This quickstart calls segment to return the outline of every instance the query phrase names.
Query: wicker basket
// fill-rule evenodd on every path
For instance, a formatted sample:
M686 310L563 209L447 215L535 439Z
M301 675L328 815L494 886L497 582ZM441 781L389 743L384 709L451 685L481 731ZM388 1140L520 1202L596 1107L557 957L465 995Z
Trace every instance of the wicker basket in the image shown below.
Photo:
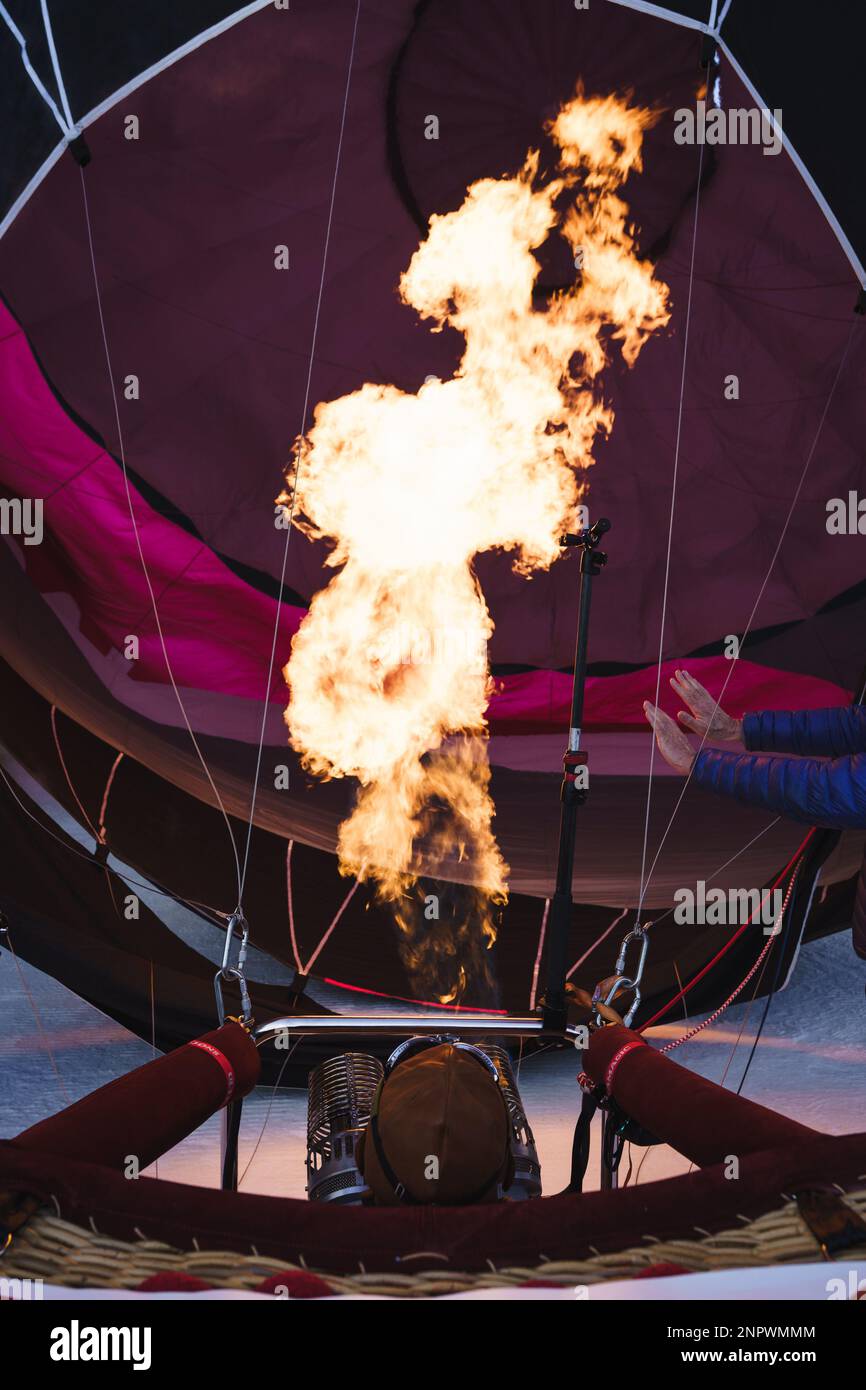
M595 1255L585 1260L547 1262L537 1266L493 1268L480 1273L440 1269L413 1274L359 1272L344 1276L325 1273L320 1275L334 1294L369 1294L416 1298L539 1282L566 1286L587 1285L637 1276L654 1266L668 1263L693 1271L811 1262L820 1257L820 1249L792 1201L781 1208L733 1229L696 1239L649 1241L619 1252ZM317 1271L280 1260L225 1251L182 1251L156 1241L125 1242L73 1225L43 1207L15 1237L0 1264L2 1276L40 1279L69 1287L135 1289L152 1276L169 1272L192 1276L218 1288L256 1289L266 1280L282 1274L308 1275ZM846 1193L845 1202L866 1219L866 1189ZM845 1252L851 1259L866 1258L866 1239L862 1245Z

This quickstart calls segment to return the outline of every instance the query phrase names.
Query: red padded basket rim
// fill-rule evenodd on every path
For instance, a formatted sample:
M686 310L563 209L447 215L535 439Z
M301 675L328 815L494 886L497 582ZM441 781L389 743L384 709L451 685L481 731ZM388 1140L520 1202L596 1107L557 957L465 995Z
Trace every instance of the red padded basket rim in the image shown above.
M158 1239L179 1248L229 1249L281 1259L329 1272L386 1271L419 1272L426 1268L467 1270L577 1258L639 1246L646 1239L690 1238L736 1226L782 1206L797 1189L834 1184L850 1188L866 1180L866 1135L818 1136L791 1152L790 1147L744 1156L738 1181L727 1180L723 1165L632 1188L465 1208L343 1209L301 1200L221 1191L148 1178L132 1181L108 1168L17 1148L13 1140L0 1143L0 1193L26 1193L46 1201L67 1221L121 1239Z

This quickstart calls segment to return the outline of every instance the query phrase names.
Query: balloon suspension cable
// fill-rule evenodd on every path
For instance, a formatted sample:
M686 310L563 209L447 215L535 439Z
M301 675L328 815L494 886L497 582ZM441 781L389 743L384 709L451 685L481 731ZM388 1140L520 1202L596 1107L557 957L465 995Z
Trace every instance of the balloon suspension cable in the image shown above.
M616 963L614 976L599 983L592 996L592 1004L612 1007L619 995L632 992L633 998L628 1010L623 1016L623 1022L628 1028L633 1020L641 1001L641 984L646 962L649 944L648 928L651 923L633 926L623 937ZM626 970L629 947L632 941L637 942L639 952L636 971L630 976ZM602 1026L606 1020L598 1009L593 1017L596 1026Z
M252 1024L252 1007L245 972L249 940L249 925L242 912L236 911L230 917L227 924L222 962L214 977L214 985L217 1013L220 1026L224 1024L227 1016L223 994L224 983L233 982L238 986L241 1002L240 1020L246 1027ZM233 945L237 937L238 943L237 956L234 964L231 963Z
M753 923L754 910L745 922L737 928L720 949L687 983L654 1014L640 1025L637 1031L643 1033L670 1012L672 1008L703 980L739 941ZM761 900L761 908L796 863L815 837L817 832L813 827L808 832L785 866L770 884Z
M261 767L266 731L271 689L278 645L290 547L309 411L313 374L334 214L337 184L341 163L351 83L357 44L361 0L357 0L347 63L340 123L331 184L329 204L301 415L296 462L289 505L284 510L285 536L261 719L242 861L239 867L239 911L242 903L249 864Z
M653 707L658 708L661 684L673 546L674 523L678 486L684 404L692 311L701 190L704 165L704 146L700 145L695 193L683 338L683 347L677 411L669 516L666 548ZM654 736L650 742L650 752L643 833L638 901L635 912L635 924L640 922L649 881L656 859L647 874L646 868L653 792L656 745Z
M6 26L19 48L22 65L33 86L53 117L66 142L76 154L75 144L83 144L80 127L74 120L70 107L57 56L46 0L42 0L41 7L45 34L61 104L59 106L43 81L30 58L26 37L16 23L5 4L0 3L0 19Z
M152 894L165 898L188 909L213 925L221 927L229 915L208 904L184 897L165 888L155 879L146 881L137 878L122 864L118 867L108 864L108 869L127 885L138 890L141 895ZM33 814L16 790L16 782L10 777L0 760L0 781L6 788L18 808L30 822L66 851L89 864L102 868L106 866L95 852L88 850L71 839L65 839ZM46 816L52 816L49 808L40 806ZM0 758L8 756L0 744Z
M214 989L218 1020L221 1027L228 1019L232 1019L251 1033L254 1026L251 1001L246 978L246 963L249 941L249 924L239 908L229 917L226 928L224 949L221 965L214 976ZM224 1108L221 1115L220 1158L221 1189L232 1191L238 1190L239 1141L244 1099L235 1095ZM234 983L239 989L242 1014L231 1016L226 1013L223 991L225 983ZM233 946L237 938L236 962L231 963Z
M802 856L798 861L791 875L783 901L774 921L764 946L747 973L719 1007L679 1037L663 1045L659 1050L663 1055L688 1042L718 1020L727 1009L731 1006L758 972L763 969L763 965L781 932L784 920L803 861Z
M573 878L578 808L586 801L588 793L588 754L580 749L585 691L592 582L606 564L607 554L598 548L602 537L612 526L606 518L600 518L593 526L560 538L562 547L580 549L580 581L571 710L567 747L563 758L564 772L561 790L561 809L556 884L550 907L547 942L546 986L543 1003L545 1026L555 1031L563 1031L566 1025L566 984L568 968L568 948L573 900Z
M181 718L225 825L231 847L240 899L242 878L238 846L227 810L191 722L173 667L160 614L156 593L145 554L131 487L114 370L104 310L101 285L97 265L94 236L85 175L83 166L80 171L82 197L90 264L98 319L113 409L123 483L134 543L148 595L157 639L165 667Z
M709 730L721 705L756 618L757 612L779 557L821 436L857 330L858 317L862 317L855 308L855 316L852 320L833 377L832 382L794 490L780 533L736 650L728 663L728 669L699 744L691 767L686 776L648 869L642 865L639 913L656 867L692 779L697 758L703 750L709 735ZM651 745L650 779L652 776L652 758L655 748L655 737ZM658 690L660 682L660 665L655 704L658 705ZM647 832L649 823L649 811L647 811Z

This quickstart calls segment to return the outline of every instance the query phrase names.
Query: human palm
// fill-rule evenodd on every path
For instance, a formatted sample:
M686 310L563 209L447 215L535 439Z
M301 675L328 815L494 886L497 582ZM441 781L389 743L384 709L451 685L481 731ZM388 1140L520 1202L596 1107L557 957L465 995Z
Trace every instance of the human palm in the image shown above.
M678 712L679 723L692 732L710 740L735 742L742 741L742 720L734 718L721 709L718 703L698 681L684 670L676 670L670 681L671 687L688 708Z
M659 751L667 763L677 771L685 775L690 772L695 755L685 734L671 717L659 707L646 700L643 706L645 714L655 733Z

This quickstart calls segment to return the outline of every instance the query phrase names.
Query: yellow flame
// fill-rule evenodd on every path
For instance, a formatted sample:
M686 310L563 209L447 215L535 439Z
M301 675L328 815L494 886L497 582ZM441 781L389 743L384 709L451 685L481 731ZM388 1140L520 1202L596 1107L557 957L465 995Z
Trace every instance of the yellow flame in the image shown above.
M333 542L328 562L339 572L314 598L294 641L288 666L290 742L316 777L352 777L359 783L355 808L339 829L338 852L342 871L374 879L407 931L406 897L421 872L472 884L490 906L478 927L489 943L493 940L492 905L504 901L508 873L493 834L485 713L491 687L485 649L494 627L472 567L475 555L494 549L512 551L514 568L525 574L550 567L560 553L559 536L573 525L595 439L611 431L613 415L594 384L607 360L606 339L617 339L626 363L633 363L647 336L668 321L667 289L637 255L618 188L632 170L640 170L643 134L655 116L616 97L585 99L580 91L547 127L561 154L557 177L540 179L538 152L530 152L518 175L474 182L457 212L431 218L429 232L400 280L400 296L438 331L448 325L463 334L466 349L451 380L428 379L416 394L373 382L317 408L309 435L297 443L289 488L295 487L295 521L307 535ZM575 285L535 308L536 251L555 230L569 241L576 259ZM454 958L450 994L460 996L465 962Z

